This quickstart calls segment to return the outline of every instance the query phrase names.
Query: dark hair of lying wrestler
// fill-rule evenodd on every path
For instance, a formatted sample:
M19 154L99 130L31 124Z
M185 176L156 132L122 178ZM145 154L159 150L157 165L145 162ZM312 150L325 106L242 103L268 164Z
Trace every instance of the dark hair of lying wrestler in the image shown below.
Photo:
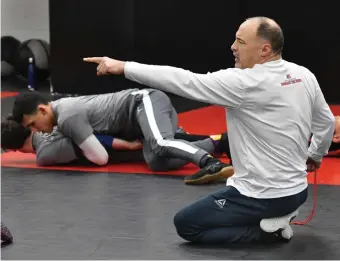
M32 131L30 129L23 126L12 120L11 116L10 116L6 118L8 119L2 119L1 126L1 148L5 150L17 150L25 152L25 150L29 148L27 147L29 147L33 148L29 138L32 134Z

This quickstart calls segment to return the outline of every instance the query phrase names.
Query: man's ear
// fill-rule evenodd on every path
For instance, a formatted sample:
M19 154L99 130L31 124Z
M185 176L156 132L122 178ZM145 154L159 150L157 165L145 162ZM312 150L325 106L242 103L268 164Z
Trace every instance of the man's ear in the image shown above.
M38 106L38 112L42 113L42 115L44 115L48 114L47 107L46 105L41 104L39 105Z
M271 44L265 44L262 46L261 55L262 57L266 57L266 56L270 55L271 51L272 53L272 49L270 45Z

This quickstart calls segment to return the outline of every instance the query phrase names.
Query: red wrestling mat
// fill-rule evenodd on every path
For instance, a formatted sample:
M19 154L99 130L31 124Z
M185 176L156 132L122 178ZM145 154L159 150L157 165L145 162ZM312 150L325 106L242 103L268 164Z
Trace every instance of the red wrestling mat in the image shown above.
M135 174L135 173L142 174L158 174L169 175L182 176L192 174L198 170L196 166L192 164L188 164L179 170L175 171L167 172L153 172L149 169L145 163L132 163L110 164L102 167L90 166L61 166L41 167L36 165L35 156L34 154L29 154L17 152L7 152L1 154L1 166L4 167L29 168L41 169L60 170L75 171L98 172L126 173ZM229 160L230 159L225 158L221 159L228 164Z
M185 131L194 134L206 135L210 135L222 133L227 130L226 117L226 113L225 108L217 106L210 106L182 113L179 114L178 119L178 125L183 127Z
M176 171L166 172L151 172L145 164L141 163L129 163L109 165L104 167L86 166L67 166L45 167L38 167L35 162L35 155L29 154L25 154L18 152L9 152L1 154L2 163L1 165L5 167L30 168L48 169L55 170L79 171L94 172L130 173L171 175L180 176L194 174L198 169L194 164L188 164L181 169ZM216 106L211 106L199 109L179 114L179 125L183 127L188 132L196 134L216 134L226 131L226 114L224 108ZM318 184L340 185L340 158L325 158L319 171L318 179ZM340 106L330 106L335 115L340 115ZM313 175L309 175L308 179L311 184L313 181ZM228 162L227 158L221 160Z
M18 152L8 152L1 155L2 165L4 167L29 168L42 169L74 171L97 172L125 173L130 174L157 174L164 175L183 176L192 174L199 169L193 164L188 164L179 170L168 172L151 172L145 163L136 163L110 164L104 167L86 166L66 166L44 167L37 166L35 160L35 155L31 154L25 154ZM319 171L317 180L319 184L336 185L340 185L340 158L324 158L322 165ZM309 183L313 183L313 175L309 175L308 179ZM226 158L222 158L223 161L228 163L230 161Z
M336 116L340 116L340 105L330 105L330 108L334 115Z
M3 98L16 96L20 93L16 92L7 92L4 91L0 92L0 98Z

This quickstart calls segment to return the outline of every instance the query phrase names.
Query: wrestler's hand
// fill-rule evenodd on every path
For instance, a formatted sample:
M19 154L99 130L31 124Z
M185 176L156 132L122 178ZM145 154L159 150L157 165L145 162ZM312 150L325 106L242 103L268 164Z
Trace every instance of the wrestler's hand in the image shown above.
M97 74L98 76L112 74L116 75L120 75L124 74L124 72L125 62L109 58L110 57L87 57L89 58L84 58L83 61L98 64L97 69Z
M312 172L320 168L321 164L321 162L317 162L312 159L313 158L308 158L306 163L307 167L307 172Z
M138 140L132 141L128 141L117 138L116 137L113 141L112 146L113 149L120 150L137 150L142 148L142 143Z

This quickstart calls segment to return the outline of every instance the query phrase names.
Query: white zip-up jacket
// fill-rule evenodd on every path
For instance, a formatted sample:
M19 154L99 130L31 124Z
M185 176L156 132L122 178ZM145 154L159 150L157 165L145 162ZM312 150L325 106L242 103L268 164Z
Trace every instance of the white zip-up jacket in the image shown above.
M230 147L235 174L227 180L227 185L233 186L246 196L258 198L274 198L287 196L299 193L308 186L307 180L306 161L308 156L317 161L321 161L323 156L328 152L334 131L334 117L325 99L315 76L305 67L281 59L257 65L250 69L231 68L207 74L196 74L183 69L167 66L144 65L134 62L126 62L124 74L126 78L154 88L179 95L186 98L222 106L227 108L227 118ZM308 148L308 142L313 132L311 144Z

